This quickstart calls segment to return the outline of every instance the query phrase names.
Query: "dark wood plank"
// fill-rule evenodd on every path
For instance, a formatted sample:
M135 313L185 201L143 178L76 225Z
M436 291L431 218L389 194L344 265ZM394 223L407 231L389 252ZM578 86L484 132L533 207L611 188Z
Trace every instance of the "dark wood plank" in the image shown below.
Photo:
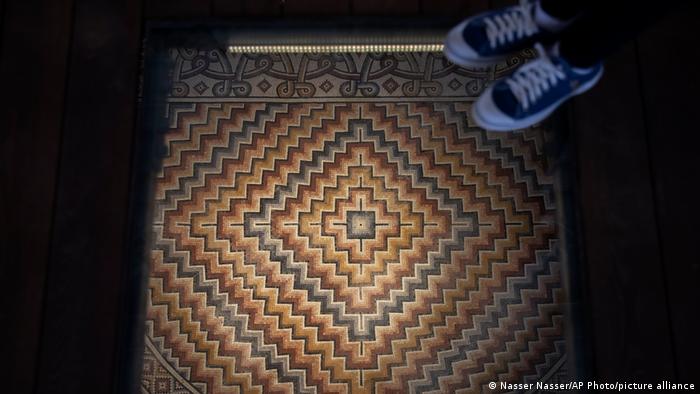
M5 22L4 18L5 12L5 0L0 0L0 40L2 40L2 36L4 29ZM0 58L1 62L2 58Z
M421 0L420 3L421 12L425 15L438 16L453 17L458 19L463 18L485 11L489 9L489 0L472 0L468 1L460 0Z
M506 7L518 4L519 0L489 0L491 10L492 9L494 9Z
M223 18L228 17L239 16L243 15L244 9L244 0L212 0L211 9L212 16L217 17Z
M348 15L350 11L351 0L336 0L332 1L324 0L286 0L284 4L284 15Z
M652 168L654 177L659 227L664 261L673 338L679 382L697 382L700 365L697 356L700 352L700 343L697 339L697 330L700 325L700 318L695 311L700 310L700 297L696 291L700 282L700 259L697 248L700 218L698 203L700 164L698 153L700 142L697 123L697 96L700 89L700 77L697 72L698 54L687 50L696 46L700 36L697 30L692 28L695 17L700 11L697 2L690 2L674 12L639 38L638 45L641 75Z
M247 16L278 16L282 15L283 0L244 0L243 9L243 14Z
M212 4L212 0L146 0L145 15L147 19L181 19L204 18L211 16Z
M604 381L659 381L674 377L674 364L664 289L663 273L654 210L654 202L647 150L634 48L630 46L608 60L606 74L597 87L573 102L573 123L577 149L582 222L588 280L589 323L593 338L594 366L594 378Z
M3 103L0 107L0 221L0 285L5 295L0 303L0 330L5 341L1 352L6 362L1 370L4 393L32 393L34 384L41 327L45 277L49 251L56 172L60 143L67 55L71 35L72 1L64 0L32 1L5 1L0 60L0 72L8 77L3 80Z
M380 1L376 0L352 0L352 12L356 15L418 15L420 10L420 5L419 0L384 0Z
M419 0L419 7L422 14L426 15L430 15L453 16L461 11L462 6L465 2L458 0Z
M124 258L131 148L133 135L141 37L141 5L138 1L118 2L107 0L77 0L75 8L74 34L69 64L70 70L67 82L63 137L54 215L53 234L46 289L47 293L36 393L81 393L110 392L114 382L119 312L122 269L127 263Z
M556 176L555 182L557 206L557 223L561 258L564 263L562 278L567 295L567 306L565 315L567 358L566 362L570 377L584 380L594 376L592 372L593 360L592 337L590 333L590 314L588 310L587 277L588 268L585 264L583 252L582 225L580 208L581 202L578 183L575 139L573 133L571 107L567 105L554 112L544 124L547 131L548 142L545 146L545 153L551 160L549 164L550 171Z

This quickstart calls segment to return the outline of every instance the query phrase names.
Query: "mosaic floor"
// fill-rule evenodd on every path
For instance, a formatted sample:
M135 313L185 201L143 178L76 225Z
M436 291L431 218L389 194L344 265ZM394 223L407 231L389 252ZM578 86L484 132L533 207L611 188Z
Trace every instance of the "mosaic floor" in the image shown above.
M565 374L563 294L557 248L553 183L543 151L546 134L537 128L518 133L488 134L469 124L469 104L488 81L511 68L515 62L479 72L456 68L434 53L332 55L233 55L224 51L172 50L175 63L168 106L169 129L165 135L166 153L157 183L142 391L148 393L293 393L488 392L489 381L554 382Z

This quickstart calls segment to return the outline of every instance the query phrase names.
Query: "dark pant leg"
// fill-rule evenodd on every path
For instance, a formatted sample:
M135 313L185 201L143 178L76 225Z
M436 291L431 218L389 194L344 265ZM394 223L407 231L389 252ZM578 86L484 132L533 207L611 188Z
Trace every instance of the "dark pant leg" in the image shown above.
M561 32L559 42L559 52L561 56L574 66L584 68L590 67L603 60L621 47L627 42L633 39L645 28L651 25L665 15L668 10L681 1L675 0L647 1L613 0L606 1L589 1L585 3L580 15L567 29ZM559 0L559 2L569 2L566 0ZM552 3L557 0L546 0Z
M587 1L583 0L540 0L541 7L547 14L563 21L570 20L580 15L585 9ZM615 1L617 0L610 0Z

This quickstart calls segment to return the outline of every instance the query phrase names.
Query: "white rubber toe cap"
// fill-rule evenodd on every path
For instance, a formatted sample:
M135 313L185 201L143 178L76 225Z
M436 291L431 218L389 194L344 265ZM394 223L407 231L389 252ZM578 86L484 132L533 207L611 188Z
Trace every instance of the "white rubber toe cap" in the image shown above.
M464 29L472 20L471 18L464 21L450 30L446 38L445 43L444 53L447 58L454 63L460 66L468 68L481 68L492 65L505 59L507 55L493 56L483 56L478 53L465 41L463 33Z
M469 67L479 63L479 54L464 40L463 31L466 26L471 20L467 19L449 31L445 41L445 48L444 52L447 58L454 63L465 67Z

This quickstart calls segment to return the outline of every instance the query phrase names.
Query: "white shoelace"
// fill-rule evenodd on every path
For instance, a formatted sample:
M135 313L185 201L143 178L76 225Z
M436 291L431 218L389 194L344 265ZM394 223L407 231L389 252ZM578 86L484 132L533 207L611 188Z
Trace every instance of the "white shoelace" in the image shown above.
M496 15L484 18L486 26L486 32L491 48L495 48L497 44L502 44L524 36L529 36L539 31L539 29L532 16L534 4L528 0L521 0L519 6L513 7L511 11Z
M557 65L553 64L549 56L542 46L539 42L535 47L539 54L538 58L524 65L510 77L505 80L515 97L525 111L533 104L546 92L557 84L561 80L565 79L566 75L562 69Z

